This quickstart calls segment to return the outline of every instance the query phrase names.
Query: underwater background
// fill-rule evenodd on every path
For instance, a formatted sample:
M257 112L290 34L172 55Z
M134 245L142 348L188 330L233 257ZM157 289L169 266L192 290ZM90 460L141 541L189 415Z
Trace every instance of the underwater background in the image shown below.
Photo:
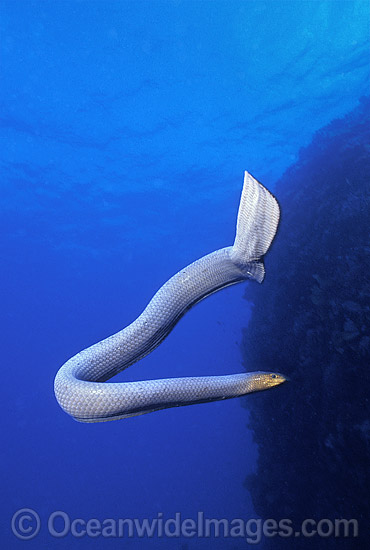
M1 46L1 178L0 255L2 414L0 539L2 548L128 548L239 550L249 545L261 548L366 548L369 531L370 448L369 385L370 242L369 221L370 200L369 3L365 1L175 1L2 0L0 4ZM281 227L267 259L264 285L246 283L222 290L189 312L155 352L120 375L119 380L236 373L244 370L277 370L290 376L290 383L270 391L223 402L171 409L121 421L87 425L75 422L60 409L53 395L53 379L59 367L72 355L131 323L167 278L202 255L232 244L244 169L276 194L282 209ZM296 538L244 536L141 536L110 537L81 535L53 536L48 529L48 517L60 510L71 519L110 518L197 518L199 513L216 519L291 518L297 527L306 518L355 518L359 523L358 538ZM11 518L24 507L34 510L40 518L40 532L28 541L16 536ZM54 525L62 532L61 516ZM32 517L23 526L34 528Z

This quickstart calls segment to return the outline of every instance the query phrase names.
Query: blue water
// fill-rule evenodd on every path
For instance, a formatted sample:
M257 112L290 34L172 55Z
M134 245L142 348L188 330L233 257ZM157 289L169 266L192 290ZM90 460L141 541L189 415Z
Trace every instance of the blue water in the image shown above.
M248 429L248 398L174 409L121 421L90 425L76 423L59 409L53 394L53 379L58 368L73 354L117 331L137 317L159 286L179 269L208 252L232 244L244 169L249 171L270 189L320 127L352 110L368 91L369 74L368 41L369 10L367 1L146 1L52 1L2 0L1 5L1 180L0 255L2 406L2 453L1 543L3 548L120 548L217 549L246 548L245 539L167 537L157 538L52 537L46 525L51 513L61 510L71 518L148 518L180 516L195 519L200 511L210 518L256 518L251 499L243 484L246 476L254 471L258 450ZM212 296L186 315L167 340L150 356L120 376L120 380L242 372L241 335L248 322L250 312L242 284ZM41 518L41 532L26 544L11 531L11 518L18 508L33 508Z

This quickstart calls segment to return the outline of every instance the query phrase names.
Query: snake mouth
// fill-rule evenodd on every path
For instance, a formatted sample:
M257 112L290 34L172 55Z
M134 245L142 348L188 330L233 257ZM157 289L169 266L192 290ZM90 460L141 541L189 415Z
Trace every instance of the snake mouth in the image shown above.
M273 380L276 380L276 383L283 383L287 381L290 381L290 377L286 376L285 374L279 373L271 373L270 375Z

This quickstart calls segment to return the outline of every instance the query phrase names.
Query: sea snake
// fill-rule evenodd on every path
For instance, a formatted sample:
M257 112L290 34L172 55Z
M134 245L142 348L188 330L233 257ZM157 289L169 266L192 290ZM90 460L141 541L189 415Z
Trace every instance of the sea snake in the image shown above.
M238 214L236 236L233 246L220 249L201 258L178 272L159 289L140 316L124 329L73 356L58 370L54 384L55 396L61 408L76 420L83 422L99 422L130 417L166 408L207 402L241 396L250 393L267 389L282 383L287 379L279 373L257 372L217 376L170 378L120 383L103 383L115 375L152 352L166 337L182 316L193 306L207 296L227 286L252 278L261 284L265 274L263 259L276 234L280 215L279 205L273 195L246 171Z

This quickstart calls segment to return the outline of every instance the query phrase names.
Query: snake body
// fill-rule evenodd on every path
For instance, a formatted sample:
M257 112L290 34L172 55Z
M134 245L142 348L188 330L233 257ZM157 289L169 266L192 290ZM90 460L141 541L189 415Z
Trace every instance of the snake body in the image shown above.
M227 286L249 279L262 282L265 272L262 258L269 248L278 228L280 212L276 199L256 180L246 172L239 209L236 236L233 246L218 250L201 258L178 272L161 287L138 318L124 329L75 355L60 368L56 376L54 386L56 398L62 408L75 419L82 422L98 422L134 416L166 408L231 398L266 389L284 382L285 378L277 373L258 372L218 376L171 378L122 383L103 383L147 355L160 344L187 310L207 296Z

